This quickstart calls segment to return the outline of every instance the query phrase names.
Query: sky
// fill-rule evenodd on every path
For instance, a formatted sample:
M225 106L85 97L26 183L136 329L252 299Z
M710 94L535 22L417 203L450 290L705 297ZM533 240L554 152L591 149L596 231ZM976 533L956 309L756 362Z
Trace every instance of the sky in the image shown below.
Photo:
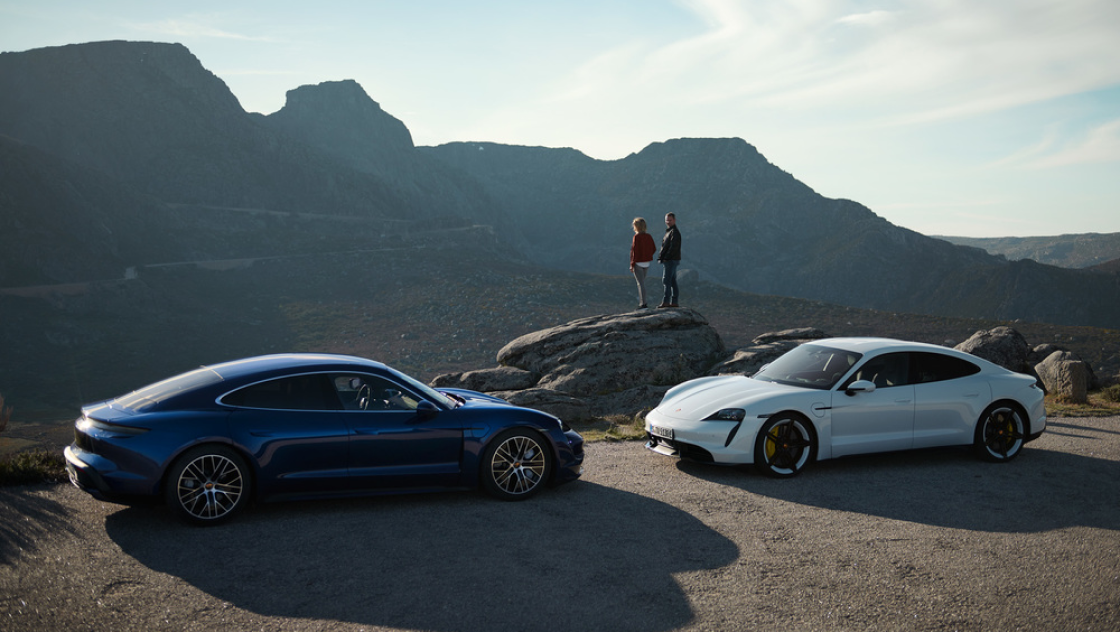
M856 200L890 222L929 235L988 237L1120 232L1120 3L1115 0L382 0L256 1L0 0L0 52L105 40L180 42L227 85L247 111L269 114L283 107L287 91L303 85L353 78L383 109L407 125L417 146L466 140L576 149L597 160L618 160L656 142L682 137L743 138L776 165L826 197Z

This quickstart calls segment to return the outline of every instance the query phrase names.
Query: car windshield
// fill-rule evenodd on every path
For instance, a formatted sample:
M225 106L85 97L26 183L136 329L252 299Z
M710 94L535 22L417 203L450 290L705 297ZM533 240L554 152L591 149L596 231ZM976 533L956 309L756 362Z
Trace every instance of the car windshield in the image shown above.
M142 388L120 397L113 401L113 405L130 410L141 411L151 407L175 395L199 388L222 381L222 377L210 368L203 367L199 369L170 378Z
M457 401L453 400L446 395L399 371L395 371L395 376L399 378L425 398L447 408L451 409L455 408L459 405Z
M754 379L801 387L825 390L832 388L862 356L858 353L814 344L804 344L783 355L753 376Z

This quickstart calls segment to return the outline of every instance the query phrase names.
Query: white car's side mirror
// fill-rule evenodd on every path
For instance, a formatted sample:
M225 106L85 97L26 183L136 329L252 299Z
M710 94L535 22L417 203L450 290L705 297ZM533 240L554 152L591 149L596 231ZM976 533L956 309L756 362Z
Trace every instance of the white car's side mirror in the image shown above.
M876 387L874 383L867 380L857 380L849 385L844 392L851 397L858 393L870 393L875 391Z

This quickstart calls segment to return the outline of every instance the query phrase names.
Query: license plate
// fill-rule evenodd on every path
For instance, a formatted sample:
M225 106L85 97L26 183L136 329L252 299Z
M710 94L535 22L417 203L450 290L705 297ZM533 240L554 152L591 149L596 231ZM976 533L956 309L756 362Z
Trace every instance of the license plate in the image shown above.
M655 425L651 425L650 431L653 435L664 438L670 439L674 439L674 433L673 429Z

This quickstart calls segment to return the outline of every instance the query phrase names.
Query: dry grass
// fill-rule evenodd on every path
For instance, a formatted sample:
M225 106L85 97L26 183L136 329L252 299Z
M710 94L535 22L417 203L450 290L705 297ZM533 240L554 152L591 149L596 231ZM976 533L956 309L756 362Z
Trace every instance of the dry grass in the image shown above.
M620 415L616 415L572 424L575 429L582 435L587 442L604 441L623 441L644 439L646 435L644 428L644 419L639 415L632 416Z
M1107 417L1120 416L1120 385L1113 385L1099 391L1088 394L1088 402L1083 404L1071 402L1061 397L1053 395L1046 395L1046 408L1048 416L1057 417Z

